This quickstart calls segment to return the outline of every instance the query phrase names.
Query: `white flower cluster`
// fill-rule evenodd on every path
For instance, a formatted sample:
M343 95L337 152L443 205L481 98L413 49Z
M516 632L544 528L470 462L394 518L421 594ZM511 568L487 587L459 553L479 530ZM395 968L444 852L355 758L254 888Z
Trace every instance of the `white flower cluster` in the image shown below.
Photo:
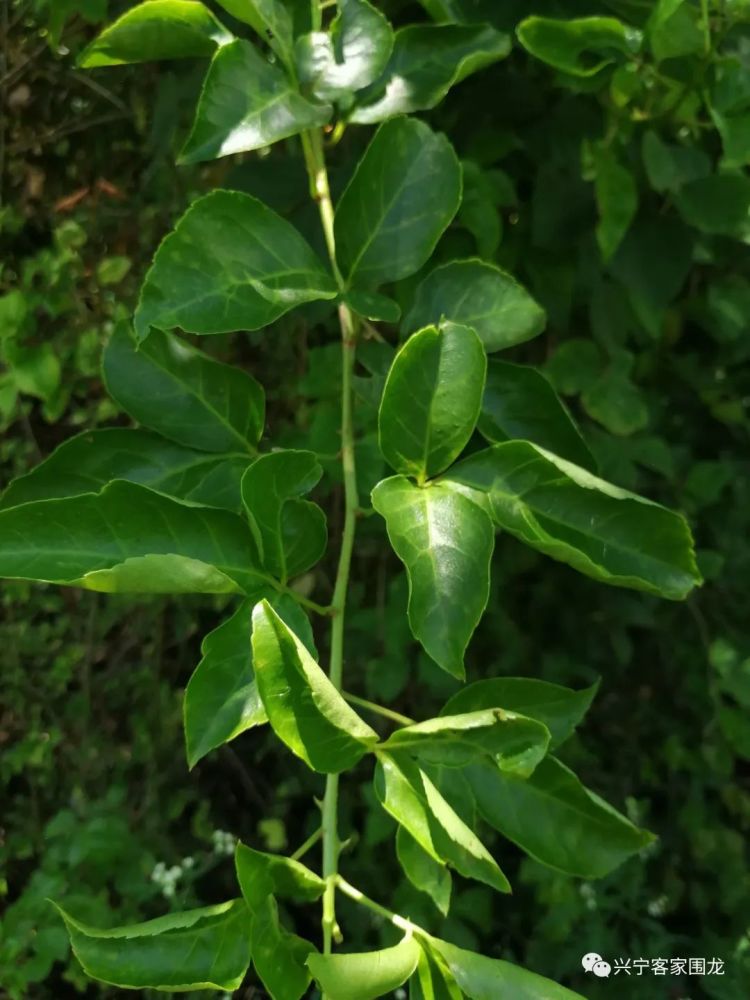
M194 866L194 859L191 857L185 857L179 865L168 867L162 862L158 862L155 866L151 874L151 880L157 884L161 889L163 896L168 899L172 899L175 895L177 884L183 874Z
M230 856L233 854L236 846L236 838L230 833L220 830L214 830L212 834L212 840L213 850L215 854Z

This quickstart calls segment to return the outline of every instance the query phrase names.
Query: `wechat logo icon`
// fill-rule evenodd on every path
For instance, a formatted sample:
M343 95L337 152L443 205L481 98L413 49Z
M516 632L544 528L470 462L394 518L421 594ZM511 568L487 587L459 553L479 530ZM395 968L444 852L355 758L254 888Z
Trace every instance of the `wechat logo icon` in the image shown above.
M587 973L591 973L599 978L606 978L610 976L611 970L611 966L598 953L586 953L582 959L582 967Z

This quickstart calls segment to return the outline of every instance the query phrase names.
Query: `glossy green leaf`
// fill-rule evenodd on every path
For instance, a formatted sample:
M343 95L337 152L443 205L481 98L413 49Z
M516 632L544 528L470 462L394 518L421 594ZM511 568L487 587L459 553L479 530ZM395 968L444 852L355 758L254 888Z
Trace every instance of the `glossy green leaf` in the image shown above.
M183 709L187 758L190 769L212 750L230 741L244 731L268 721L254 678L250 640L251 634L251 609L248 603L243 603L233 615L206 636L201 645L202 658L190 679L185 692Z
M419 959L420 949L412 936L405 936L398 945L378 951L363 953L324 955L311 955L307 961L308 967L324 995L331 1000L375 1000L395 990L412 975Z
M598 148L594 157L595 189L599 219L596 229L597 240L603 258L606 262L611 258L622 242L635 216L638 205L638 193L635 179L629 169L621 163L609 147L602 146Z
M266 896L259 905L253 916L251 935L251 948L253 964L258 975L272 1000L299 1000L307 991L311 977L305 962L314 948L311 943L286 930L279 921L277 904L273 896Z
M291 12L288 8L288 0L217 0L224 9L238 20L252 27L263 41L269 42L274 51L288 64L290 64L293 42L293 21Z
M386 381L379 412L379 441L382 454L395 471L413 476L421 483L447 468L463 450L472 434L479 415L484 387L487 364L482 343L472 329L447 322L439 328L431 325L411 336L396 355Z
M430 937L430 946L445 962L459 987L470 1000L496 1000L507 997L513 1000L585 1000L580 995L542 976L503 960L493 959L459 948L447 942Z
M328 32L313 32L298 39L294 50L300 84L321 100L332 101L342 99L367 86L380 75L387 63L393 47L393 31L386 17L366 0L344 0L339 5L339 12L332 22Z
M262 388L251 376L237 368L220 363L170 334L154 331L146 342L137 347L126 326L121 325L116 328L105 349L103 360L103 375L109 394L129 415L149 429L185 446L208 452L243 452L252 455L263 432L265 413L265 396Z
M85 432L67 440L30 472L11 483L0 500L0 510L28 502L66 497L98 491L115 478L147 486L176 498L235 511L241 509L240 480L251 459L249 455L215 455L183 447L142 429L109 428Z
M695 561L691 534L683 516L614 486L528 442L512 441L493 446L462 461L450 471L450 481L477 491L478 503L483 496L495 523L534 548L602 582L641 590L672 599L683 599L701 580Z
M460 768L482 756L489 756L503 770L527 777L546 754L551 736L545 725L535 719L522 716L499 707L489 707L465 713L445 715L396 730L382 745L386 750L406 750L426 763Z
M204 638L201 647L202 657L187 685L183 705L184 727L188 763L191 768L210 751L228 742L249 729L267 722L268 717L260 697L254 675L251 642L251 604L246 602L228 619ZM316 655L312 631L307 615L290 595L274 593L269 600L278 615L301 639L311 655Z
M325 515L318 505L299 498L314 488L324 473L314 453L305 451L281 450L261 456L247 469L242 480L242 498L249 521L263 564L270 573L283 582L315 565L324 553L327 542L327 529Z
M145 62L153 60L211 56L217 47L227 44L233 37L206 7L196 0L149 0L128 10L116 21L102 32L81 54L77 63L85 68Z
M470 638L485 609L489 594L489 569L494 543L494 532L489 517L471 500L437 484L421 489L400 475L380 482L372 492L372 505L385 519L391 546L406 567L409 583L409 621L412 632L432 658L445 670L459 678L464 676L463 657Z
M257 913L268 895L300 902L313 902L321 897L325 887L325 881L298 861L286 857L257 851L239 842L236 850L235 857L237 876L244 899L252 912Z
M425 772L406 754L380 753L374 779L376 795L385 809L417 842L434 860L453 868L464 877L474 879L490 886L501 892L510 892L510 886L505 876L480 840L451 807Z
M282 139L325 124L331 116L331 106L313 104L300 95L280 68L271 64L253 45L240 38L218 50L214 57L204 83L191 132L180 154L180 163L195 163L268 146Z
M545 328L546 313L514 278L494 265L475 259L449 262L436 268L418 286L412 308L404 320L404 329L408 332L446 320L473 328L479 336L488 352L507 348L535 337Z
M731 237L744 241L750 240L750 177L739 173L716 174L685 184L676 194L675 201L684 220L702 232Z
M352 289L344 295L344 302L357 314L372 321L394 324L398 323L401 315L401 310L399 304L386 296L376 293Z
M335 235L339 264L347 282L368 289L406 277L418 270L429 258L438 240L458 210L461 196L461 170L456 154L445 136L435 133L424 123L413 119L397 118L382 125L369 144L337 206L335 220Z
M0 577L37 580L108 592L173 593L213 593L244 592L254 594L267 586L268 579L262 571L249 529L239 516L222 510L186 504L136 484L116 480L98 493L54 500L38 501L0 511Z
M396 848L398 860L407 878L416 888L430 896L438 909L446 917L449 911L452 883L452 879L449 871L443 864L437 861L426 851L421 846L403 826L398 826L396 838Z
M464 995L459 988L449 970L446 963L441 956L423 945L420 956L418 966L410 981L409 1000L463 1000Z
M569 737L588 710L598 690L598 682L588 688L578 691L549 682L533 678L513 678L499 677L479 681L462 688L445 705L439 714L448 716L494 708L503 708L543 723L550 732L552 747L558 746Z
M707 154L697 148L666 143L656 132L649 130L644 134L642 144L642 158L650 184L657 192L676 191L685 184L708 176L711 170L711 161Z
M350 708L298 638L272 609L267 601L261 601L253 610L252 650L258 688L272 727L281 740L312 769L325 773L336 773L351 768L377 741L377 734Z
M334 280L305 240L291 224L252 196L218 189L194 201L173 230L161 244L146 275L135 315L136 338L145 339L153 326L164 331L179 327L190 333L209 334L258 329L273 322L289 310L310 301L336 297Z
M249 934L250 914L243 900L235 900L227 903L169 915L140 924L103 930L90 927L78 921L58 907L67 927L73 951L87 975L102 982L129 989L153 989L178 992L202 989L236 990L240 987L250 960Z
M396 32L392 54L380 77L359 95L350 119L359 123L376 123L393 116L432 108L440 103L450 88L470 75L507 56L511 48L509 36L483 24L467 26L447 25L414 25L403 28Z
M566 73L580 77L590 77L617 61L622 61L622 57L631 57L639 51L642 37L640 32L611 17L587 17L568 20L532 16L521 22L517 29L518 38L525 49L536 58Z
M508 363L492 358L488 366L487 377L478 428L484 437L491 443L520 439L528 440L592 472L596 472L596 462L567 410L544 375L535 368Z
M560 871L585 878L603 877L654 840L653 834L638 828L596 795L584 787L572 771L553 757L547 757L527 779L501 772L495 765L482 763L471 765L466 771L480 813L487 822L537 860Z

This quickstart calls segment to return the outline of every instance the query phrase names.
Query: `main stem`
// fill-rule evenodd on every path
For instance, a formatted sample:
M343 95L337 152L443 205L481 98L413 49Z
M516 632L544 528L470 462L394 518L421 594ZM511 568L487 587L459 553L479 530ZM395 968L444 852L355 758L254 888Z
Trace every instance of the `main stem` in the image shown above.
M355 464L352 391L356 344L356 322L350 310L343 302L338 307L342 352L341 418L341 455L344 485L344 521L338 566L331 608L332 620L329 678L339 691L342 686L344 632L346 600L359 504ZM323 899L323 929L324 953L330 954L334 940L340 937L335 914L335 902L340 846L337 823L339 776L335 774L327 777L322 813L323 859L322 875L326 883ZM342 293L345 285L337 264L334 228L334 214L320 132L311 131L303 135L303 146L312 194L317 203L332 269Z

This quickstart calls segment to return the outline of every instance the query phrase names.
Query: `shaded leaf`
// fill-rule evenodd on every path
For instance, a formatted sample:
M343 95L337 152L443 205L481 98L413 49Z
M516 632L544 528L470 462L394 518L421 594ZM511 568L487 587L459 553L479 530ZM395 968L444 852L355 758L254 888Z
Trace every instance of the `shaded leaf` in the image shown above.
M379 753L374 782L378 799L386 810L417 842L435 861L453 868L464 877L474 879L490 886L501 892L510 892L510 884L483 844L451 807L424 771L405 754Z
M740 172L714 175L693 181L682 186L675 196L677 207L686 222L705 233L732 237L745 241L750 237L750 178Z
M683 599L701 580L696 566L691 535L684 517L612 485L528 442L513 441L493 446L462 461L450 471L450 481L477 491L476 501L486 500L486 507L497 524L532 547L600 581L641 590L672 599Z
M579 692L560 685L532 678L507 678L503 677L478 681L463 688L452 697L441 710L441 715L451 716L463 713L501 707L539 721L545 725L551 734L551 746L558 746L570 736L589 708L597 692L599 682Z
M372 321L394 324L398 323L401 315L401 309L397 302L381 294L352 289L344 295L344 302L357 314Z
M654 840L653 834L638 828L596 795L584 787L574 773L553 757L546 757L529 778L523 779L502 772L495 766L483 763L473 764L466 771L480 813L488 823L538 861L560 871L585 878L603 877Z
M263 148L292 135L326 124L331 115L331 107L310 103L296 91L284 72L261 55L253 45L240 38L218 50L214 57L205 80L190 134L180 154L180 163L192 163L214 159L231 154Z
M418 963L420 948L411 936L405 936L398 945L378 951L363 953L324 955L313 954L308 957L307 964L322 992L330 1000L374 1000L395 990L411 976Z
M439 954L423 946L421 952L417 969L411 978L409 1000L463 1000L463 994L453 978L445 962Z
M491 757L502 770L527 777L545 755L550 741L550 734L545 724L496 706L458 714L443 714L439 717L395 730L381 746L389 750L406 750L427 763L460 768L482 756Z
M235 511L241 508L240 479L251 458L247 455L216 455L185 448L147 431L122 428L109 428L84 432L64 442L46 459L29 472L10 483L0 501L0 510L36 500L61 498L98 491L115 478L140 484L181 499Z
M464 676L463 657L470 638L486 606L489 594L489 568L494 542L493 527L485 512L469 499L450 489L437 485L419 488L400 475L380 482L372 492L372 505L385 519L391 546L406 567L409 583L409 621L412 632L428 653L443 669L459 678Z
M472 329L447 322L441 327L430 326L411 336L396 355L387 377L379 410L379 441L382 454L395 471L413 476L422 482L442 471L455 460L467 444L476 424L480 409L487 365L482 343Z
M263 432L265 413L265 397L262 387L248 374L235 367L220 363L170 334L154 331L146 342L137 347L127 327L121 324L115 330L104 351L103 373L108 393L129 415L146 427L182 445L208 452L243 452L253 454Z
M303 902L312 902L320 898L325 888L325 881L298 861L286 857L257 851L239 842L236 849L235 858L237 876L244 899L252 912L258 913L265 899L271 896Z
M406 277L419 269L429 258L439 238L458 210L461 196L461 170L456 154L445 136L433 132L423 122L399 117L382 125L369 144L337 206L335 220L335 232L338 260L347 282L367 289Z
M419 890L429 895L438 909L445 917L449 913L452 879L449 871L442 863L438 862L426 851L419 844L403 826L397 826L396 847L398 860L408 880Z
M343 0L328 32L314 32L303 36L296 41L295 53L298 75L301 84L322 100L331 101L338 100L366 87L379 76L387 63L393 47L393 31L386 17L366 0Z
M250 960L249 936L250 914L243 900L235 900L227 903L169 915L139 924L103 930L82 924L58 907L67 927L73 950L87 975L97 980L123 988L180 991L203 989L235 990L240 987Z
M252 921L251 940L252 961L256 971L272 1000L299 1000L307 991L311 977L305 963L314 947L310 942L286 930L279 921L277 904L273 896L266 896L255 911Z
M517 29L519 41L529 53L544 62L566 73L581 77L593 76L622 57L632 56L639 51L642 37L640 32L611 17L588 17L565 20L533 16L521 22Z
M592 472L596 472L596 462L567 410L544 375L535 368L512 364L491 358L488 366L487 377L478 428L487 440L494 443L515 439L528 440Z
M457 947L444 941L430 937L430 946L446 963L457 984L470 1000L495 1000L506 996L515 1000L585 1000L580 995L540 975L505 961L486 957Z
M262 571L248 527L238 516L225 511L185 504L139 485L115 480L99 493L54 500L38 501L0 511L0 576L72 585L105 592L176 593L211 593L244 592L254 594L267 586L268 578Z
M630 171L620 162L609 147L599 146L594 156L595 188L599 219L596 229L597 240L604 260L608 261L621 244L635 216L638 205L638 193L635 179Z
M450 88L470 75L507 56L511 48L510 37L484 24L467 26L447 25L412 25L396 31L392 54L380 77L358 96L350 120L359 123L375 123L396 115L429 109L439 104Z
M79 56L78 65L86 68L144 62L153 60L211 56L216 48L230 42L233 37L206 7L195 0L149 0L128 10L117 20L103 31Z
M350 708L298 638L264 600L253 609L252 648L258 688L272 727L281 740L312 769L326 773L336 773L351 768L377 741L377 734Z
M325 515L318 505L299 498L314 488L324 472L313 452L282 449L259 457L246 471L242 480L242 497L249 521L263 564L269 572L283 582L316 564L324 553L327 542L327 529Z
M413 305L404 321L403 328L407 332L446 320L470 327L476 331L488 352L500 350L531 339L542 331L546 322L545 312L519 283L510 275L493 265L476 259L449 262L436 268L418 285Z
M152 326L166 331L178 327L190 333L211 334L258 329L271 323L294 307L319 299L335 298L336 284L315 253L292 225L253 197L236 192L216 190L196 200L161 244L146 275L135 315L136 339L145 340Z
M236 19L252 27L263 41L267 41L286 63L290 65L293 43L293 20L285 0L218 0L219 4Z

